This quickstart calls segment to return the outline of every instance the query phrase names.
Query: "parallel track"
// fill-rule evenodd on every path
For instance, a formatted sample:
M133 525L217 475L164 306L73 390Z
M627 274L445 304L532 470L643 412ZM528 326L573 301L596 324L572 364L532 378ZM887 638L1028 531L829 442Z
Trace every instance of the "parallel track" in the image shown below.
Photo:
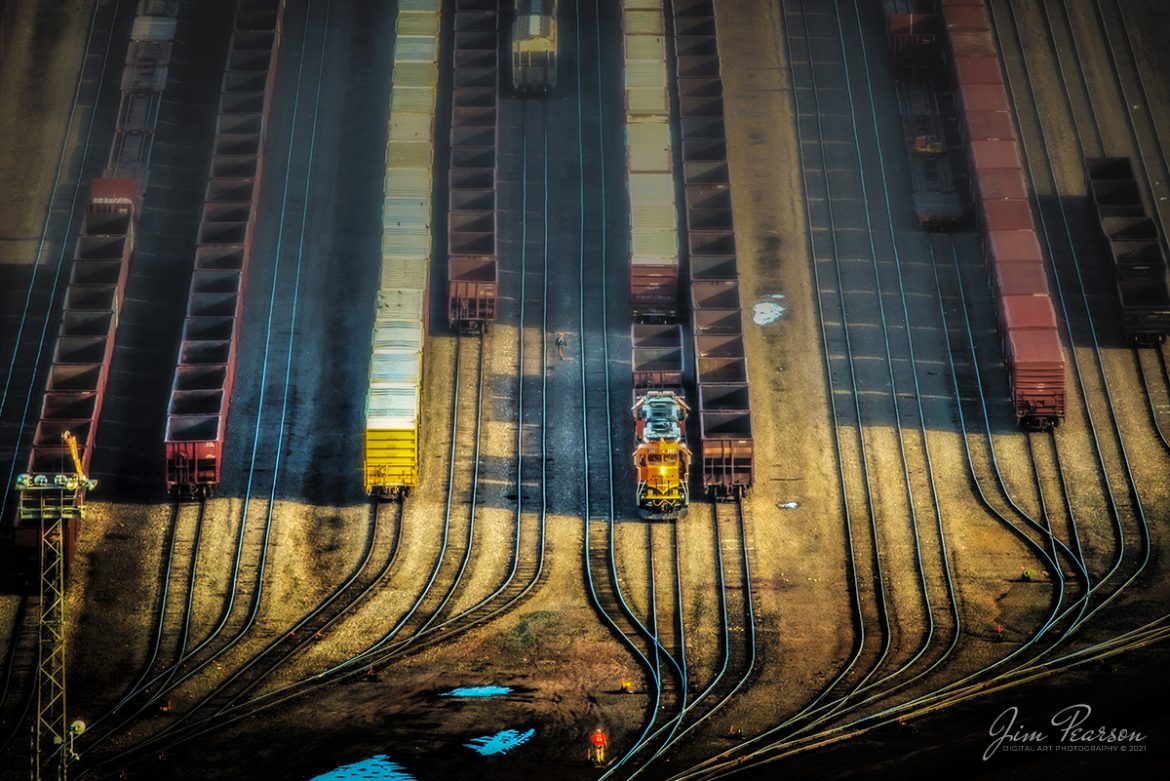
M1123 646L1135 647L1166 635L1165 617L1114 639L1092 645L1048 663L1041 661L1071 633L1111 601L1139 575L1149 555L1148 538L1144 515L1113 408L1109 385L1100 357L1084 292L1079 266L1076 270L1085 312L1082 319L1089 329L1101 379L1101 389L1093 388L1105 401L1105 407L1120 456L1121 473L1131 493L1132 504L1117 500L1111 491L1108 498L1115 512L1132 508L1138 522L1138 534L1144 545L1145 554L1137 568L1123 583L1107 591L1098 591L1103 581L1119 569L1125 551L1121 520L1117 520L1117 559L1109 573L1091 586L1077 529L1074 511L1067 492L1068 479L1061 461L1058 445L1061 437L1055 434L1029 435L1042 523L1035 531L1047 534L1051 550L1040 552L1055 566L1057 559L1064 558L1071 562L1074 570L1070 575L1081 579L1083 591L1061 614L1054 613L1013 653L975 673L904 704L798 741L780 742L754 752L734 763L726 762L713 770L717 773L735 766L775 760L795 752L832 742L851 730L862 729L872 723L887 723L913 707L937 708L968 698L976 691L1011 681L1026 680L1048 665L1095 657ZM1057 641L1044 647L1038 641L1055 626L1058 620L1065 621L1065 628ZM994 471L1005 496L1016 511L1034 525L1038 524L1010 499L996 465ZM1099 460L1101 448L1093 423L1092 410L1085 408L1090 417L1090 431ZM1074 357L1073 369L1085 398L1085 378ZM963 394L952 354L951 363L956 393ZM1043 147L1041 154L1051 176L1052 159L1048 149ZM996 667L1005 666L1014 659L1014 665L990 678L986 675ZM1091 611L1087 609L1089 595L1104 596ZM983 398L982 384L976 375L976 383L986 419L986 402ZM1068 219L1062 208L1060 215L1068 234ZM1054 574L1059 576L1063 591L1064 575L1058 567ZM958 280L957 255L951 251ZM1075 246L1070 235L1069 242L1076 262ZM938 281L940 304L942 300L942 284ZM1028 658L1024 653L1044 649ZM1042 537L1029 540L1034 545L1042 541ZM1054 519L1063 528L1053 528ZM1022 83L1032 84L1031 78L1025 78ZM1058 535L1068 538L1067 545ZM972 339L968 320L968 338ZM1027 77L1027 60L1023 60ZM1064 308L1067 323L1068 306ZM1150 398L1151 410L1156 407ZM991 451L994 464L994 446Z

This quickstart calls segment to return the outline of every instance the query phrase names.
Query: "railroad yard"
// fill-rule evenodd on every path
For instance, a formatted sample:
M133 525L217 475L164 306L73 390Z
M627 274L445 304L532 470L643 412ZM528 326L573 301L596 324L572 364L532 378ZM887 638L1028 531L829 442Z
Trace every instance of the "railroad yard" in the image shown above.
M465 778L666 779L1150 775L1167 764L1170 627L1170 346L1166 227L1170 209L1170 20L1152 0L630 0L346 2L342 0L9 0L0 4L0 562L0 776L157 779Z

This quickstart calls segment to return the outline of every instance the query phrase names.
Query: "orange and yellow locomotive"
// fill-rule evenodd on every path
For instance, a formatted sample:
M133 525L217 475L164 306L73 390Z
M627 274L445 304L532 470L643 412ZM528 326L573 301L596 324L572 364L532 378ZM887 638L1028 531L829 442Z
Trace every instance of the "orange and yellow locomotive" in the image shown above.
M667 390L647 390L637 394L632 411L635 423L636 448L633 457L637 478L637 501L642 518L668 520L677 518L684 513L689 500L688 477L691 454L686 442L686 417L689 409L680 394Z

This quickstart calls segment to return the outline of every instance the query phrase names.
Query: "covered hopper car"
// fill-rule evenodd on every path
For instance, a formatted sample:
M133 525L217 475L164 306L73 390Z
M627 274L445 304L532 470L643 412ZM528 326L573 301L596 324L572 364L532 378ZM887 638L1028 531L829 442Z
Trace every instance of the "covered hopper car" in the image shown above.
M555 87L557 82L557 0L514 0L511 42L511 74L513 91L518 94L548 95Z

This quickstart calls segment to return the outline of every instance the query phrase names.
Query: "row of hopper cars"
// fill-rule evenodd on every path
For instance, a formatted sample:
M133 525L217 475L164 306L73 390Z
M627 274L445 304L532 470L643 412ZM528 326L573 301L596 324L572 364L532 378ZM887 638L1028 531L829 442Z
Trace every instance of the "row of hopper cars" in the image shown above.
M497 207L499 79L498 51L501 20L498 0L458 0L454 16L453 97L449 183L448 246L448 322L453 331L466 334L486 333L495 319L498 288L497 237ZM547 96L557 83L557 0L513 0L510 42L510 73L513 93L520 96Z
M1122 156L1085 159L1087 190L1096 213L1101 235L1120 301L1124 336L1133 346L1146 347L1161 344L1170 330L1170 292L1167 261L1157 223L1142 201L1141 190L1130 159Z
M441 0L424 0L399 9L392 77L383 214L382 273L375 320L366 411L363 481L367 494L386 498L405 496L418 484L424 342L430 320L427 285L431 259L436 100L439 75ZM498 289L497 236L497 198L501 13L499 0L456 0L452 17L452 100L447 227L447 322L454 333L485 334L495 321ZM512 91L520 95L546 95L557 85L557 0L513 0L510 53Z
M432 216L434 169L435 125L439 71L438 41L442 16L442 0L424 0L399 9L393 51L382 212L381 273L372 338L369 384L365 413L363 479L366 493L376 496L395 496L407 494L418 481L424 338L428 322L428 284L432 251ZM452 126L452 146L466 137L494 147L495 122L470 133L460 125Z

